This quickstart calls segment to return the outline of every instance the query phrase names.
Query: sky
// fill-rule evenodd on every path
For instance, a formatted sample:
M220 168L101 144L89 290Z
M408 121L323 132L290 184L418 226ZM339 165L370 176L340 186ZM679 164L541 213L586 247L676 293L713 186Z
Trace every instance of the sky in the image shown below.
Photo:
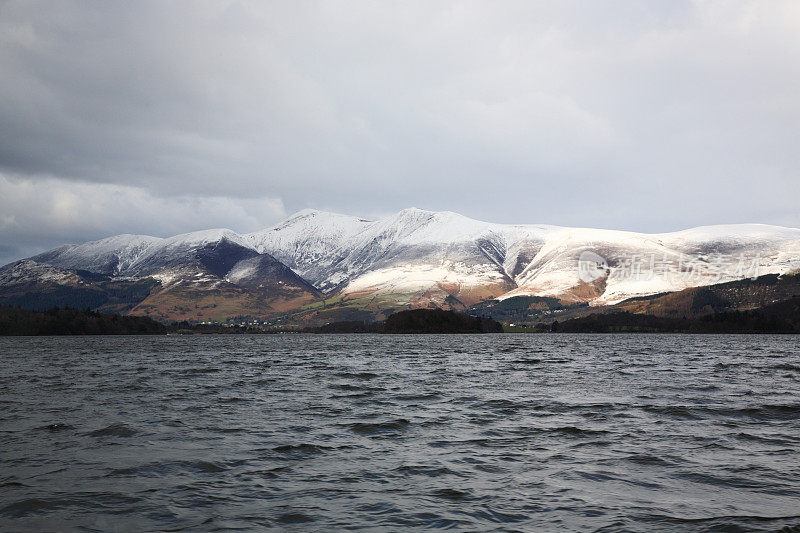
M709 2L659 1L382 2L364 1L77 2L0 0L0 265L57 246L126 232L164 236L220 226L244 233L267 227L305 207L375 218L409 207L455 211L473 218L502 223L540 223L662 233L700 225L755 222L800 227L800 3L794 0Z

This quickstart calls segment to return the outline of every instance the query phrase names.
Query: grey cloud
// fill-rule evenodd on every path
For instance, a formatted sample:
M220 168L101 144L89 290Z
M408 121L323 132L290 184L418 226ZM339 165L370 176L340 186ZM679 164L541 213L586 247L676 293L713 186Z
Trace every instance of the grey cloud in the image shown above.
M278 199L265 197L237 198L187 195L175 196L155 196L143 188L121 185L78 182L55 179L36 180L13 178L0 174L0 265L21 257L28 256L65 243L83 242L105 236L123 233L145 234L165 237L192 230L225 227L241 232L253 231L265 227L286 215L282 202Z
M111 202L105 192L119 185L139 192L162 208L187 197L236 203L252 197L276 199L290 211L311 206L373 217L411 205L504 222L531 222L662 231L709 223L754 222L800 225L800 151L795 149L800 128L800 7L794 2L749 3L659 2L426 2L395 4L364 2L117 2L11 2L0 3L0 171L33 184L58 183L61 191L98 189L96 202ZM130 218L70 233L39 220L34 231L20 222L3 236L2 246L48 246L59 239L76 240L139 227L135 210L117 210ZM182 224L154 207L148 232L186 231L212 225L247 226L236 208L207 220L188 216Z

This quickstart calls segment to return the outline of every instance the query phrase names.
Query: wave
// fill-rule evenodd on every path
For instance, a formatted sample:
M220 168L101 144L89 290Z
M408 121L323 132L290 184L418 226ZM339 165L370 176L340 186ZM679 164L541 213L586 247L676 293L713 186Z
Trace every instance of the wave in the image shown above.
M387 433L394 433L405 430L411 424L409 420L400 418L395 420L373 423L358 422L354 423L349 426L353 432L364 435L375 435Z
M282 445L274 447L273 451L284 454L301 454L305 455L322 453L327 450L331 450L331 447L306 443L302 443L300 444L296 444Z
M139 433L134 429L121 423L115 423L100 429L86 433L86 435L94 437L131 437Z
M75 429L74 427L68 424L62 423L55 423L40 427L37 429L49 431L54 433L58 432Z

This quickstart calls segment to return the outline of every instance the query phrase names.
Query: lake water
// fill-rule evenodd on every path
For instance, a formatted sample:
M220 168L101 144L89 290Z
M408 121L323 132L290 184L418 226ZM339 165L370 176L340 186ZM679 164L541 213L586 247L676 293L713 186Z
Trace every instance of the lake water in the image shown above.
M800 340L791 336L550 335L505 335L471 336L314 335L0 338L0 530L62 530L107 531L261 529L289 530L414 529L629 531L770 531L800 527Z

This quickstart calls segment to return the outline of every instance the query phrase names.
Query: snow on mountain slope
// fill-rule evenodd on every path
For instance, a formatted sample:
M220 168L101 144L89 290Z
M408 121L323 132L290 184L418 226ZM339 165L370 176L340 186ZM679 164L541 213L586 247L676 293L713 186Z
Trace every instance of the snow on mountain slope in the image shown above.
M627 298L718 283L771 273L781 274L800 267L800 230L766 225L731 225L698 228L667 234L646 234L618 231L564 228L549 233L538 253L515 279L519 287L501 298L519 295L555 296L574 301L589 301L595 304L615 303ZM590 280L582 279L578 265L583 253L595 253L605 261L606 275Z
M251 249L242 237L228 229L214 229L188 233L167 238L160 238L141 235L120 235L77 245L65 245L48 252L32 257L34 261L65 269L84 270L102 274L129 277L139 277L158 274L163 271L183 264L197 255L198 250L224 242L232 243L247 250Z
M46 263L63 269L84 270L110 275L124 272L141 257L145 255L164 239L140 235L134 235L124 234L99 240L76 245L66 245L30 258L36 262Z
M79 276L72 272L54 267L44 263L40 263L30 260L22 260L10 264L0 269L0 287L36 283L52 283L64 285L76 285L82 282Z
M268 254L256 252L243 237L227 229L215 229L189 233L168 238L124 235L78 245L68 245L0 269L0 296L19 292L22 281L28 283L26 290L35 301L36 294L47 295L52 289L54 281L67 289L94 283L92 276L103 275L103 280L136 280L150 278L160 282L131 302L133 314L145 314L162 320L220 320L230 316L268 316L282 310L293 309L316 300L319 296L318 291L290 269Z
M644 235L628 232L582 229L559 228L553 229L543 236L542 245L528 263L514 278L519 287L501 297L506 298L514 296L552 296L575 302L588 301L599 303L605 298L615 298L618 290L617 283L631 281L627 275L627 265L639 263L650 257L665 257L673 259L678 255L673 251L665 248ZM584 279L578 265L583 254L595 254L605 262L605 272L593 279ZM660 279L648 278L643 286L636 285L625 290L632 296L647 293L660 292L665 289ZM632 274L637 284L642 279Z
M479 222L454 213L408 209L374 223L347 243L351 251L332 268L331 275L344 281L341 292L353 295L396 295L398 303L425 304L418 299L426 295L432 303L440 304L447 293L467 305L481 299L496 297L501 299L519 295L555 296L568 301L587 301L596 304L612 303L631 297L733 280L758 274L781 273L800 267L800 230L762 225L739 225L689 230L672 234L651 235L631 232L536 225L505 225ZM579 264L584 253L597 254L606 264L604 275L583 280Z
M653 234L541 225L511 225L480 222L452 212L434 212L411 208L375 221L314 210L301 211L270 228L241 236L229 230L207 230L164 239L126 234L85 244L64 246L31 259L62 269L80 269L122 277L154 276L164 282L199 280L238 283L252 287L259 286L259 276L285 265L316 289L352 298L365 297L403 305L433 305L466 306L485 299L528 295L553 296L574 302L611 303L632 297L739 279L757 274L782 273L800 268L800 229L753 224L702 227L671 233ZM585 257L599 258L588 271L579 269ZM258 257L267 254L275 259L261 261Z
M260 253L268 253L293 270L316 287L328 291L337 284L330 275L331 266L341 260L348 248L346 243L371 225L370 221L350 216L307 209L293 215L273 227L242 236L244 240L254 249Z
M760 225L741 225L699 228L674 233L649 235L631 232L536 225L507 225L482 222L451 212L432 212L411 208L373 222L327 213L303 212L270 229L251 236L260 251L266 251L285 262L317 288L356 297L382 297L400 304L442 304L449 296L466 305L487 298L526 295L555 296L570 301L609 303L632 297L745 277L741 263L758 260L758 273L781 273L799 266L800 230ZM596 253L608 263L605 275L589 281L582 279L578 265L582 252Z
M481 300L496 297L514 288L515 284L507 275L502 266L505 247L500 231L502 226L476 221L451 212L432 212L410 208L374 223L348 242L349 253L333 266L333 277L343 283L342 293L351 295L394 297L398 303L428 304L441 305L450 298L466 307Z

